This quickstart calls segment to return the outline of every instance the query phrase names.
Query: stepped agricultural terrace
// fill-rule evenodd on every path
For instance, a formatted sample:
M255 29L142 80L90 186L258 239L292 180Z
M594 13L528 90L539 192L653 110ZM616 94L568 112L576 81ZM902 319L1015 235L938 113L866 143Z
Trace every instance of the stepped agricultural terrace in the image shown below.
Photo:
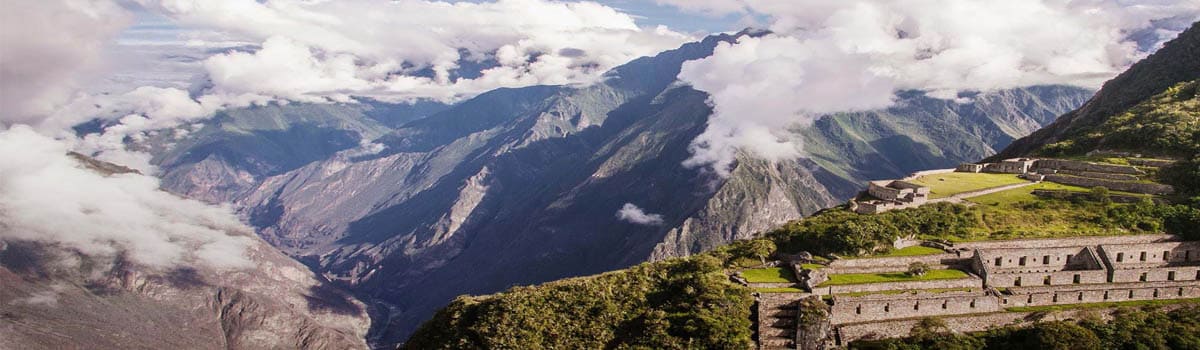
M956 242L925 242L914 240L918 232L892 243L897 254L884 257L836 258L829 262L813 260L809 254L792 255L772 273L787 277L769 281L746 281L758 294L756 339L759 349L820 349L845 346L854 341L906 336L923 318L942 318L954 332L975 332L1003 326L1028 324L1048 317L1075 318L1081 308L1110 309L1117 305L1174 303L1200 301L1200 242L1186 242L1173 235L1153 234ZM1173 187L1153 182L1158 167L1170 165L1170 160L1123 158L1120 164L1058 159L1015 158L993 163L963 164L955 168L923 171L901 179L868 182L866 189L850 202L849 209L863 215L945 201L970 205L988 205L1025 196L1095 200L1097 185L1114 191L1106 193L1113 203L1127 203L1149 199L1162 203Z
M850 201L850 209L861 214L873 214L887 211L917 207L927 203L947 201L956 201L1001 190L1044 181L1085 188L1104 187L1110 190L1134 194L1157 195L1168 195L1174 193L1174 187L1145 180L1149 174L1145 169L1155 168L1173 164L1170 160L1130 158L1126 160L1132 165L1108 164L1075 160L1023 158L1013 158L994 163L964 163L952 169L942 169L917 172L903 179L870 181L866 190ZM984 182L949 194L940 193L923 179L952 173L975 174L1013 174L1024 181L1016 183L995 182L991 184ZM1123 202L1136 201L1141 197L1117 194L1112 196L1114 201ZM1038 190L1034 195L1063 197L1070 195L1054 191Z
M979 331L1023 321L1031 312L1027 308L1116 302L1189 299L1200 298L1200 242L1181 241L1170 234L974 242L949 245L935 245L943 249L941 253L920 256L844 259L837 259L822 267L797 263L787 264L794 276L794 293L761 293L758 308L759 349L794 348L793 339L824 339L820 345L806 344L799 348L842 346L856 340L905 336L922 317L945 317L954 331ZM801 299L820 297L827 316L820 325L800 324L796 316L813 310L802 310ZM929 276L936 271L956 271L949 277L903 277L908 266L917 262L929 265ZM858 276L879 275L884 281L830 284L841 276ZM750 287L781 287L781 283L763 284L750 283ZM808 333L822 329L828 333L817 336Z

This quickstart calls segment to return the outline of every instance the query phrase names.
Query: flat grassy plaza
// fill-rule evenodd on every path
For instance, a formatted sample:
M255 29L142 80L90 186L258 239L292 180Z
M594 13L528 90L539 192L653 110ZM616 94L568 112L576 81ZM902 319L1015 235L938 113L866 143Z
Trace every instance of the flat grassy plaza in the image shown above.
M930 187L930 198L943 198L962 193L1028 182L1014 174L972 173L955 172L922 176L908 182Z

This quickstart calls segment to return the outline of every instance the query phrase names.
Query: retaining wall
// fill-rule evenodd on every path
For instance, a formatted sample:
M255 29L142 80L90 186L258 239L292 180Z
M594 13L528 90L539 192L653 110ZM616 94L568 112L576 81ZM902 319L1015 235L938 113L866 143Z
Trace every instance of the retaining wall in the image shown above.
M1067 175L1055 174L1049 174L1045 176L1045 181L1047 181L1069 185L1085 187L1091 187L1102 186L1112 190L1148 194L1157 194L1162 195L1174 193L1174 189L1172 186L1154 183L1129 182L1101 179L1080 177Z
M1000 295L1000 303L1002 307L1038 306L1129 301L1135 300L1180 299L1195 298L1200 297L1200 283L1193 281L1180 282L1117 283L1113 284L1060 286L1048 287L1015 287L1008 289L1009 295Z
M1060 170L1056 173L1060 174L1071 175L1083 177L1105 179L1123 181L1135 181L1140 180L1138 176L1130 174L1120 174L1097 172L1070 170Z
M823 295L872 292L901 290L941 289L954 288L974 288L978 289L983 287L983 280L975 276L966 278L947 280L939 280L917 281L873 283L845 285L825 286L815 287L812 294Z
M1021 286L1046 285L1047 277L1051 285L1094 284L1102 284L1107 282L1108 272L1104 270L1085 270L1081 271L1028 272L1018 273L989 273L986 283L988 287L1012 287L1017 286L1019 280Z
M916 262L920 262L933 265L951 265L963 263L958 254L948 253L940 254L916 256L892 257L869 258L839 259L833 261L829 263L828 268L837 270L839 274L843 269L866 268L888 268L890 269L899 268L899 270L883 270L886 271L905 271L909 265Z
M1109 281L1116 283L1134 282L1185 281L1191 281L1200 280L1200 266L1178 266L1176 267L1163 267L1139 269L1120 269L1112 271L1112 276Z
M832 307L831 322L836 325L848 323L920 317L927 317L1001 311L998 299L981 291L974 292L952 292L936 293L920 292L915 294L909 293L890 295L875 295L860 297L844 297L836 296Z
M1143 234L1139 235L1099 236L1085 236L1062 238L1036 239L987 241L955 243L954 248L981 249L1008 248L1040 248L1107 245L1126 244L1136 244L1170 242L1177 242L1181 239L1176 235L1161 234Z
M1065 170L1107 173L1141 175L1145 173L1143 171L1132 166L1122 165L1093 163L1089 162L1057 159L1041 159L1036 162L1035 168L1049 168L1059 170Z

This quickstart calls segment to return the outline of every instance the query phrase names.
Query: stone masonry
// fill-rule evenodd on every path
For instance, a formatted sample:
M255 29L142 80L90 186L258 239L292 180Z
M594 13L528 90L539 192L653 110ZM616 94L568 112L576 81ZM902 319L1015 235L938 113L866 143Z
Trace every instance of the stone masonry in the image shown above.
M941 317L971 320L973 331L1006 325L1014 320L1007 308L1018 307L1147 300L1200 298L1200 242L1185 242L1172 235L1154 235L973 242L947 248L948 253L919 257L840 259L819 270L806 270L805 273L825 275L872 272L902 272L909 263L922 262L940 268L956 268L968 273L968 277L960 279L873 283L814 287L807 293L795 295L825 295L828 314L838 344L843 346L856 339L904 336L920 318ZM768 305L792 305L776 296ZM760 329L789 322L772 321L759 325ZM880 332L888 329L904 329L900 332ZM781 344L779 340L772 340L773 345Z

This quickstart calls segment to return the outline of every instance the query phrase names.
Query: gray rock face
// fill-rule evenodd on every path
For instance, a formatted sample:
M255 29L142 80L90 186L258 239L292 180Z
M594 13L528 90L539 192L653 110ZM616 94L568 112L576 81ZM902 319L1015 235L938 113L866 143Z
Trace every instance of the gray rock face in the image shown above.
M430 116L392 127L355 127L358 134L382 133L374 141L387 147L380 153L362 156L342 149L281 158L326 158L312 161L234 161L237 157L217 157L221 152L196 153L197 145L182 145L160 159L191 159L196 161L162 161L173 191L211 200L232 200L266 240L326 276L388 306L390 313L379 320L372 339L380 343L400 342L435 310L457 295L491 293L511 286L602 272L646 261L696 253L840 203L854 194L865 179L894 178L916 171L980 159L1080 104L1090 92L1069 87L1036 87L981 94L964 103L933 99L916 92L904 93L898 105L887 110L826 116L802 131L807 157L773 164L742 153L729 179L682 166L690 141L704 130L710 111L706 94L676 83L681 62L708 56L718 41L734 39L726 34L636 61L610 71L602 82L587 86L542 86L491 91ZM619 220L615 214L627 202L664 218L660 225L641 225ZM296 144L280 146L282 154L302 153ZM257 169L256 164L290 164Z
M20 241L0 242L0 327L0 348L11 349L366 349L365 335L370 325L365 306L347 294L321 282L303 266L259 240L248 253L256 268L230 271L217 271L193 267L178 267L165 270L139 266L123 260L107 261L81 255L52 246Z

